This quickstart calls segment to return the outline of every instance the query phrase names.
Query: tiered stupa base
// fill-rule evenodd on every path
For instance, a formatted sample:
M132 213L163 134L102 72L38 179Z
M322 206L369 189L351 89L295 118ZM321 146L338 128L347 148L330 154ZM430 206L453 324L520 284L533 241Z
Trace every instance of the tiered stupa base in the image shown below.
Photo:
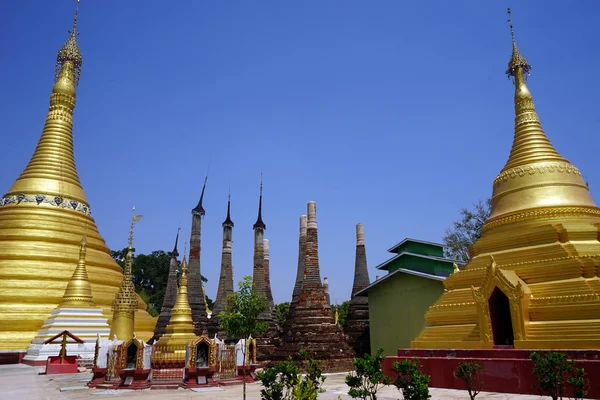
M49 356L55 356L59 355L61 348L61 344L44 344L45 341L66 330L86 342L82 344L76 343L67 343L67 355L72 356L72 355L81 357L81 363L86 364L92 364L94 359L95 351L95 345L98 335L102 337L108 337L110 330L109 326L101 308L56 308L52 313L51 318L47 319L27 350L26 356L22 360L25 364L38 366L45 365Z
M371 353L370 344L369 317L368 304L351 304L349 310L344 328L344 331L348 337L349 343L355 352L357 356L360 356Z

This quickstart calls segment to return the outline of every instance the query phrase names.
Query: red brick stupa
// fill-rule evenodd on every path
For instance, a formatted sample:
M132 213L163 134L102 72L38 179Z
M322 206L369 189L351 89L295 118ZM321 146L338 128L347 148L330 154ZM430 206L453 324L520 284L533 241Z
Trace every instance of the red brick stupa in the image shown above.
M306 249L303 279L297 303L290 311L281 344L272 357L273 361L283 361L289 356L295 357L300 349L306 350L313 359L323 361L323 369L329 372L346 371L350 368L354 354L341 327L336 325L321 280L318 253L318 238L316 216L316 202L308 202L308 211L306 241Z

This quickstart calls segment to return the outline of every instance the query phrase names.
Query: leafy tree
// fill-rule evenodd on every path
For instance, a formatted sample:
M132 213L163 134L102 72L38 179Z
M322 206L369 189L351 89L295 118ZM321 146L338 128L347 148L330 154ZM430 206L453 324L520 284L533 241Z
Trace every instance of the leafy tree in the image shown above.
M575 365L574 361L568 359L567 353L555 352L540 353L534 352L529 357L533 361L534 367L532 373L537 378L538 384L533 387L537 388L540 394L547 393L553 400L562 399L565 388L565 384L568 382Z
M350 301L348 300L339 305L331 305L331 309L332 313L335 319L335 315L336 309L338 312L338 323L342 326L344 326L349 309L350 305Z
M275 304L275 309L279 326L283 327L287 319L290 309L290 303L288 302L284 302L276 305Z
M455 377L464 381L468 391L470 399L474 400L477 395L482 390L483 382L481 375L483 372L483 366L476 362L459 362L457 369L454 373Z
M132 263L132 278L136 291L147 305L147 310L150 315L156 316L160 313L166 289L171 257L170 253L160 250L151 252L150 254L135 254L135 248ZM111 257L124 269L128 247L118 251L111 250ZM207 301L211 307L212 301L207 297ZM202 281L207 282L206 278L202 276Z
M409 400L426 400L430 398L428 385L429 387L430 376L425 374L420 371L420 365L419 361L416 357L414 360L410 360L406 359L398 362L393 362L392 367L393 372L397 374L394 379L393 384L401 392L404 399Z
M220 322L220 329L226 332L229 337L242 338L247 339L252 335L257 336L268 330L268 323L258 320L258 317L264 312L268 305L267 299L264 296L256 294L252 289L252 277L248 276L244 276L243 280L239 284L239 289L238 291L228 295L227 300L226 310L219 314ZM242 346L243 368L243 399L246 400L246 346Z
M588 392L589 392L590 382L584 369L582 368L576 368L573 372L571 376L568 381L574 388L573 394L574 400L584 399Z
M470 248L481 236L483 227L485 223L489 218L491 213L491 199L484 201L479 201L473 205L475 210L467 210L465 207L460 210L461 219L453 222L452 227L447 229L443 239L446 247L445 252L445 256L459 261L468 262L470 258L468 252Z
M377 400L376 392L382 387L379 385L388 385L391 380L383 374L381 367L381 361L385 358L383 354L383 348L379 348L374 355L365 354L359 358L354 358L353 365L356 369L354 373L348 374L345 379L345 383L351 388L347 393L353 398L357 398L365 400Z

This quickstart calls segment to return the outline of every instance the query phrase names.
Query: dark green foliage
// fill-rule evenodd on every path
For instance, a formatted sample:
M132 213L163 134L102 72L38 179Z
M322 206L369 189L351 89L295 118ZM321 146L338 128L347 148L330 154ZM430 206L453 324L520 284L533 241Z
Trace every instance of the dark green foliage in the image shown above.
M287 319L290 309L290 303L288 302L284 302L276 305L275 304L275 309L279 326L283 327Z
M481 237L483 226L491 214L491 198L484 202L480 200L473 205L475 209L472 211L463 208L459 211L462 218L458 221L454 221L452 227L447 229L443 240L446 247L445 252L445 256L449 258L465 262L469 261L468 249Z
M538 379L538 384L533 386L539 391L541 396L544 392L554 400L562 399L565 389L566 383L572 384L576 398L582 398L586 395L589 388L589 381L583 368L575 368L575 361L569 360L567 353L555 352L540 353L534 352L529 356L534 365L533 374Z
M381 361L385 358L383 354L383 349L379 348L374 355L365 354L359 358L354 358L353 365L356 370L345 377L345 382L350 388L347 394L353 398L368 400L377 400L376 392L384 385L389 385L390 379L384 375L381 366Z
M334 317L335 319L335 311L338 310L338 323L340 326L344 326L349 309L350 303L350 301L344 301L342 304L338 305L331 305L331 310Z
M169 253L160 250L147 254L134 254L132 261L132 278L136 291L147 305L147 311L151 316L156 316L160 313L166 289L168 278L171 257ZM123 269L125 265L125 258L129 248L125 248L119 251L111 250L111 256ZM207 297L207 303L212 310L212 300ZM208 282L203 275L201 278L203 282Z
M261 399L266 400L316 400L319 393L324 392L322 385L325 380L320 367L321 362L313 360L307 356L306 351L300 351L297 357L298 361L290 359L267 368L263 371L257 374L264 387L261 391ZM304 376L299 375L301 371L305 372Z
M419 361L416 357L414 360L404 360L392 363L392 370L396 375L393 381L393 385L400 391L405 400L425 400L430 398L428 385L429 387L430 376L423 374L420 370L420 365Z
M455 377L464 381L468 391L470 399L474 400L477 395L482 389L483 384L482 375L484 369L482 365L476 362L459 362L457 369L454 373Z
M590 382L584 369L582 368L575 368L571 376L568 381L573 387L573 394L575 400L584 399L587 394L589 390Z

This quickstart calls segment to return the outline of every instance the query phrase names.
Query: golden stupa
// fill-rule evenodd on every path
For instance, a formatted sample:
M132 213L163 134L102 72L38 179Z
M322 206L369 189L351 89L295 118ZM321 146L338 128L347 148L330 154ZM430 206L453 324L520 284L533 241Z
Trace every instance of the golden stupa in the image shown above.
M77 10L68 41L57 52L55 81L50 98L50 106L43 131L35 151L28 165L9 190L0 200L0 351L25 351L38 330L53 310L61 301L78 259L80 238L85 234L87 238L87 268L96 304L104 309L105 315L111 317L110 306L115 293L118 289L123 275L120 266L111 258L109 250L99 233L93 218L76 170L73 153L72 118L76 95L76 87L81 73L82 59L76 38ZM140 298L136 332L141 338L150 339L155 321L146 311L146 304Z
M194 332L194 326L192 316L192 311L189 302L187 291L187 276L188 270L185 255L181 265L182 270L179 289L175 305L172 308L169 322L166 328L166 333L159 340L152 355L152 362L159 362L167 359L182 360L186 360L186 351L187 345L194 341L197 337Z
M600 209L595 205L579 170L557 152L543 131L525 80L531 68L517 48L511 23L513 49L507 72L515 83L515 126L514 139L508 162L494 181L491 216L484 226L482 236L471 249L471 260L464 269L454 273L444 281L445 293L426 313L427 326L411 344L417 348L490 348L497 345L531 349L582 349L600 348L600 241Z

